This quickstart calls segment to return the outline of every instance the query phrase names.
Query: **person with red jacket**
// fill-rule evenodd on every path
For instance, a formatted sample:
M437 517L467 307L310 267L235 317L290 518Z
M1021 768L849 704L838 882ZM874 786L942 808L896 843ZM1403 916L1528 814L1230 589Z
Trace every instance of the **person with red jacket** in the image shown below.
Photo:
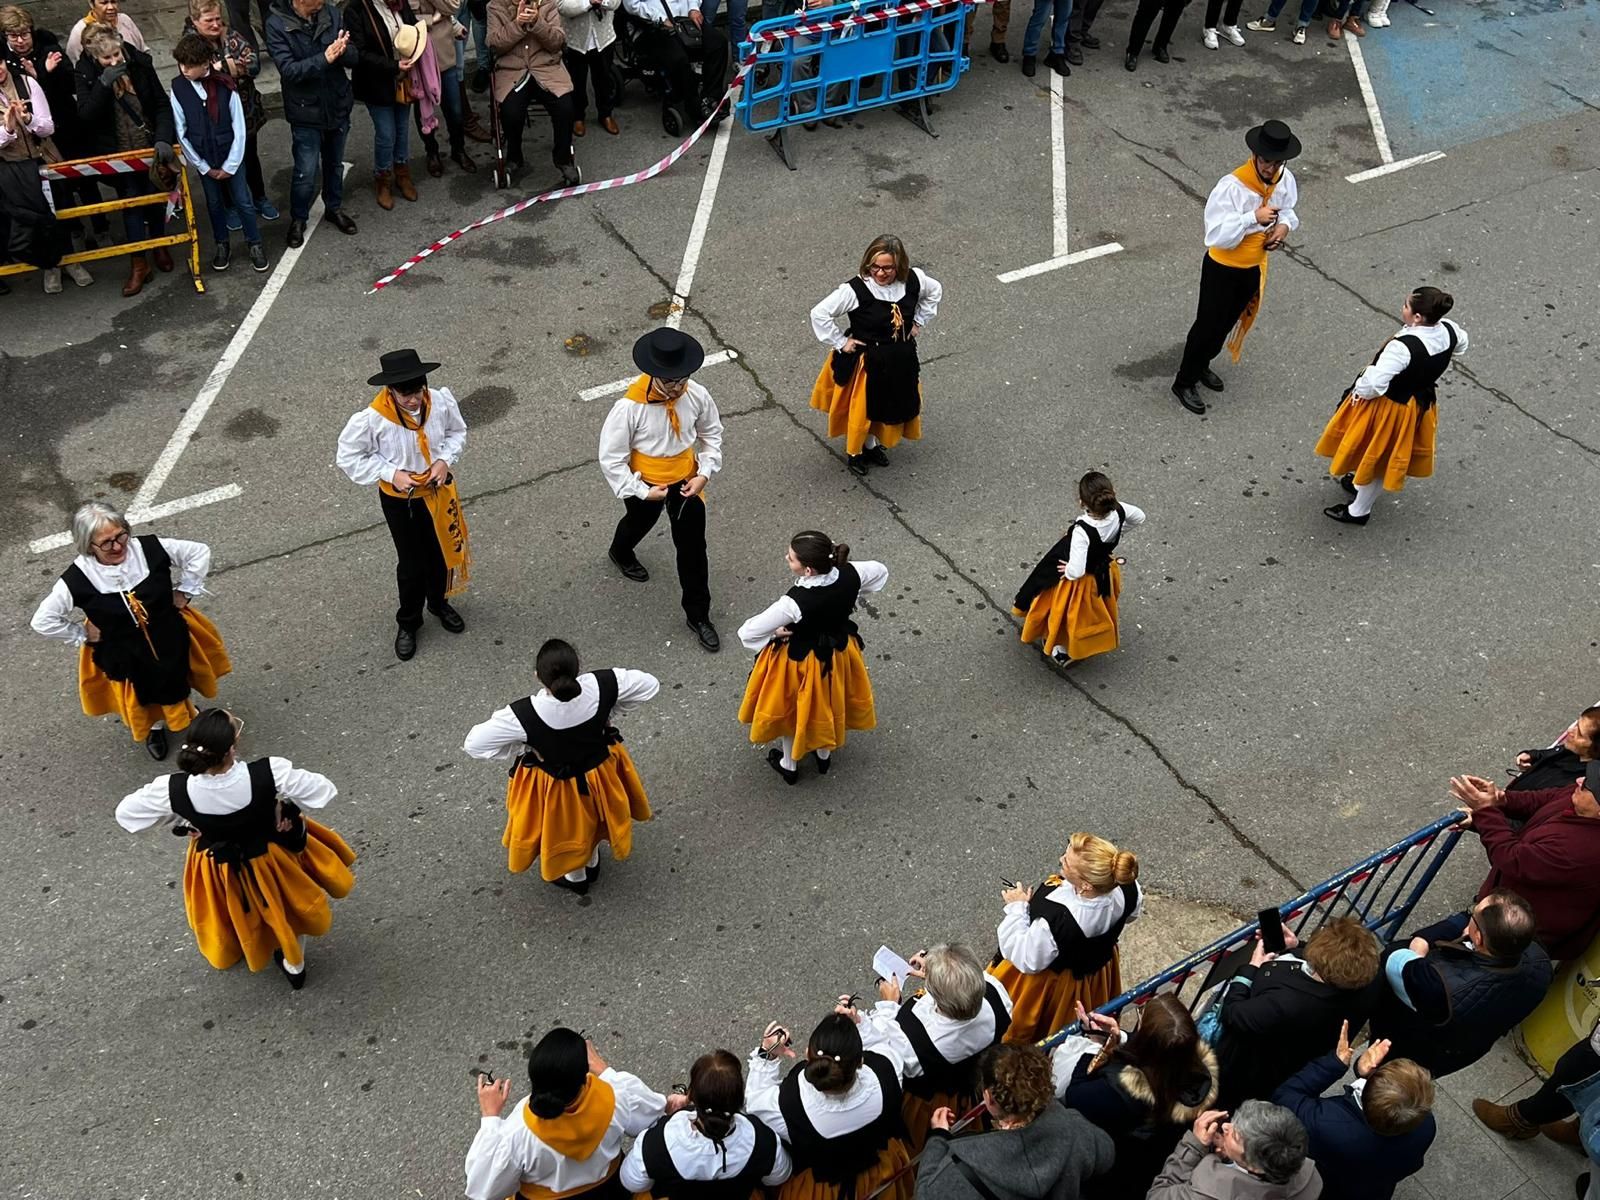
M1555 959L1568 959L1581 954L1600 931L1600 799L1600 761L1587 762L1584 776L1569 786L1538 790L1508 791L1481 777L1463 776L1451 779L1451 795L1462 802L1487 854L1491 869L1478 894L1479 899L1497 889L1511 889L1528 900L1536 915L1537 939Z

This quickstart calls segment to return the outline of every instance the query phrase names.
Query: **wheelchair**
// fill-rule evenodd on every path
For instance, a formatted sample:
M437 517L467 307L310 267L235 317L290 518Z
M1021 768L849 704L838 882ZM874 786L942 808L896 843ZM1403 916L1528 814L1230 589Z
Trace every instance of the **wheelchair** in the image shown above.
M625 82L637 80L648 97L660 99L661 105L661 121L664 131L671 137L679 137L693 124L699 124L694 95L686 98L677 96L664 72L649 62L640 51L638 43L639 20L619 8L615 14L617 38L613 50L613 84L619 101L623 95ZM703 64L697 60L690 64L696 76L703 74Z

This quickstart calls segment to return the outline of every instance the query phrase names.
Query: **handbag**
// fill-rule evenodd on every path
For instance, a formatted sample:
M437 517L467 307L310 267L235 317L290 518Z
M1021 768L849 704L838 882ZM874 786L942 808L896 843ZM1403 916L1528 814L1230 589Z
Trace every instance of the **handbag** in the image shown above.
M692 18L675 16L665 0L658 0L683 49L689 54L694 55L702 51L704 42L702 28L694 22Z

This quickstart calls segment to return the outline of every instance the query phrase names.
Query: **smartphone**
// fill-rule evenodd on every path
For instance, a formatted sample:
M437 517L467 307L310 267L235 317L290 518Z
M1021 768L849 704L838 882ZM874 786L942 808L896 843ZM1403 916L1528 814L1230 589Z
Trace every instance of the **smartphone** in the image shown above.
M1259 931L1263 946L1270 953L1281 954L1285 951L1286 945L1280 912L1275 906L1261 910L1258 914Z

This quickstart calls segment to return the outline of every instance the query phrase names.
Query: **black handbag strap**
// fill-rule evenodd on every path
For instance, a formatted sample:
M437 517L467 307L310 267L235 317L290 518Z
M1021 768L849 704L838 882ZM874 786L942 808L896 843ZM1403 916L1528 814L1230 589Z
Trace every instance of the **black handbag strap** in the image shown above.
M984 1183L971 1165L958 1156L952 1151L950 1157L952 1163L983 1200L999 1200L995 1192Z

